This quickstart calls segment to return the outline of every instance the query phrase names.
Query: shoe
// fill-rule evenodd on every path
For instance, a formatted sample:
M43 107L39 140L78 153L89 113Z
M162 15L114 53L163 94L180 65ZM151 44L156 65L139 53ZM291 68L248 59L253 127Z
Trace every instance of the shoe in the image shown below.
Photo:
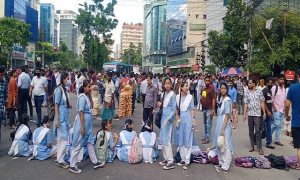
M104 166L106 164L104 163L97 162L97 163L93 165L94 169L96 169Z
M187 170L189 167L188 163L187 165L186 163L183 167L183 170Z
M227 174L228 172L228 170L224 170L223 168L217 168L216 171L220 173L224 173Z
M174 163L170 163L164 166L163 167L164 170L168 170L173 169L175 168L175 164Z
M203 143L201 144L207 144L211 142L209 140L205 140L201 142Z
M251 147L249 150L249 152L253 152L254 151L254 147Z
M162 162L159 162L159 165L164 166L168 165L167 164L167 160L163 160Z
M65 162L61 163L56 162L56 164L60 167L65 169L69 168L69 165L66 163Z
M266 147L270 149L275 149L275 146L270 145L272 144L267 144Z
M217 168L221 168L221 165L216 165L214 166L217 170Z
M264 155L263 149L259 149L259 153L260 155Z
M77 174L81 173L81 169L80 169L76 166L74 167L70 167L69 170L71 172Z
M279 141L277 141L273 144L280 146L285 146Z
M201 141L205 141L206 139L207 138L202 138Z
M185 162L184 161L180 161L180 162L176 164L179 166L184 166L185 164Z

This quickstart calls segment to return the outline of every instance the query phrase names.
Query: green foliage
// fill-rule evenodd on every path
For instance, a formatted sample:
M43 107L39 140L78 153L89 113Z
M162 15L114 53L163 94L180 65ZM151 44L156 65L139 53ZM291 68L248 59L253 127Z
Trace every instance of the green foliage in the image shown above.
M224 19L224 28L223 32L211 31L209 32L208 45L208 51L210 59L213 63L218 65L218 68L223 69L230 67L244 67L247 54L247 50L245 49L244 44L247 44L247 36L248 32L247 27L247 6L243 0L229 0L227 8L228 10Z
M216 66L213 64L209 64L211 65L206 65L205 68L205 72L209 73L210 74L216 74Z
M92 5L84 4L84 9L79 9L79 13L80 13L77 17L76 21L79 25L81 33L84 35L84 42L89 41L89 57L88 62L89 66L95 69L102 69L103 63L110 60L109 56L111 51L107 48L115 43L112 39L112 35L111 31L117 27L118 20L114 18L114 7L118 1L114 0L108 3L106 7L103 6L103 0L93 0L94 4ZM84 50L83 53L84 53L88 50ZM101 35L101 41L100 37Z
M142 65L142 43L139 43L137 48L133 43L130 43L129 49L124 50L124 52L121 58L123 63L128 64Z
M27 47L28 39L31 35L31 32L29 31L30 25L13 18L6 17L0 19L0 64L6 64L6 61L7 55L12 53L13 51L13 47L14 43L20 43L20 45L24 48L26 45Z
M258 15L254 18L258 21L254 23L253 31L254 43L254 48L253 57L251 61L251 72L259 73L264 76L265 75L269 75L275 71L275 75L279 75L280 71L289 69L294 70L300 67L300 11L289 11L287 18L287 32L285 38L285 42L283 43L283 12L281 8L269 7L265 9ZM274 18L271 29L269 30L265 29L265 24L268 19ZM271 46L271 51L268 45L263 36L262 31L264 32ZM278 70L273 67L279 67Z

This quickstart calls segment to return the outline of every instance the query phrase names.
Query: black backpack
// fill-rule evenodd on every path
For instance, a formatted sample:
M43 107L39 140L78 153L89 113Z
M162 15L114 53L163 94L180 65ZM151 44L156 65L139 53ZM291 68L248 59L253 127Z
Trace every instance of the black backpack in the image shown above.
M195 91L196 83L191 82L190 85L189 91L193 91L191 92Z
M289 170L286 165L286 162L283 156L276 156L273 154L271 154L267 156L264 156L270 161L272 169L273 168L275 168L281 170L287 170L287 171Z

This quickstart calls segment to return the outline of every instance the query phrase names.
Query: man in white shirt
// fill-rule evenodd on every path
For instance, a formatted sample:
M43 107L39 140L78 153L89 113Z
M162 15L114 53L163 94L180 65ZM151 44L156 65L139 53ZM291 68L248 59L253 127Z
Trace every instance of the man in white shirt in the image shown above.
M36 108L37 118L38 116L37 125L39 127L43 125L41 121L41 117L42 117L41 113L41 109L45 94L47 95L47 99L49 98L48 91L48 82L46 78L41 76L41 69L37 68L39 69L36 69L36 76L32 79L29 94L30 98L31 97L33 92L34 96L34 99Z
M143 105L144 103L147 92L147 85L148 87L147 82L147 77L145 74L144 77L145 79L142 81L140 89L141 89L141 94Z
M58 72L56 72L55 77L57 86L60 84L61 80L61 69L58 69Z

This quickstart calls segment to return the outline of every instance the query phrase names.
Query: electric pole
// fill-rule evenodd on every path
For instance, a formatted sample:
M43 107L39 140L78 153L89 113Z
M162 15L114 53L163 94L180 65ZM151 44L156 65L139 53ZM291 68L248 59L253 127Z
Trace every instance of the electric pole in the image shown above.
M287 2L288 4L287 0L285 0L283 5L284 11L283 9L284 13L284 17L283 28L283 45L285 43L286 29L287 15Z
M250 3L251 3L249 13L249 23L248 21L249 27L248 38L247 55L247 80L249 80L250 70L250 62L252 57L251 52L252 54L252 42L253 38L252 33L252 18L254 14L254 4L253 0L251 0Z

